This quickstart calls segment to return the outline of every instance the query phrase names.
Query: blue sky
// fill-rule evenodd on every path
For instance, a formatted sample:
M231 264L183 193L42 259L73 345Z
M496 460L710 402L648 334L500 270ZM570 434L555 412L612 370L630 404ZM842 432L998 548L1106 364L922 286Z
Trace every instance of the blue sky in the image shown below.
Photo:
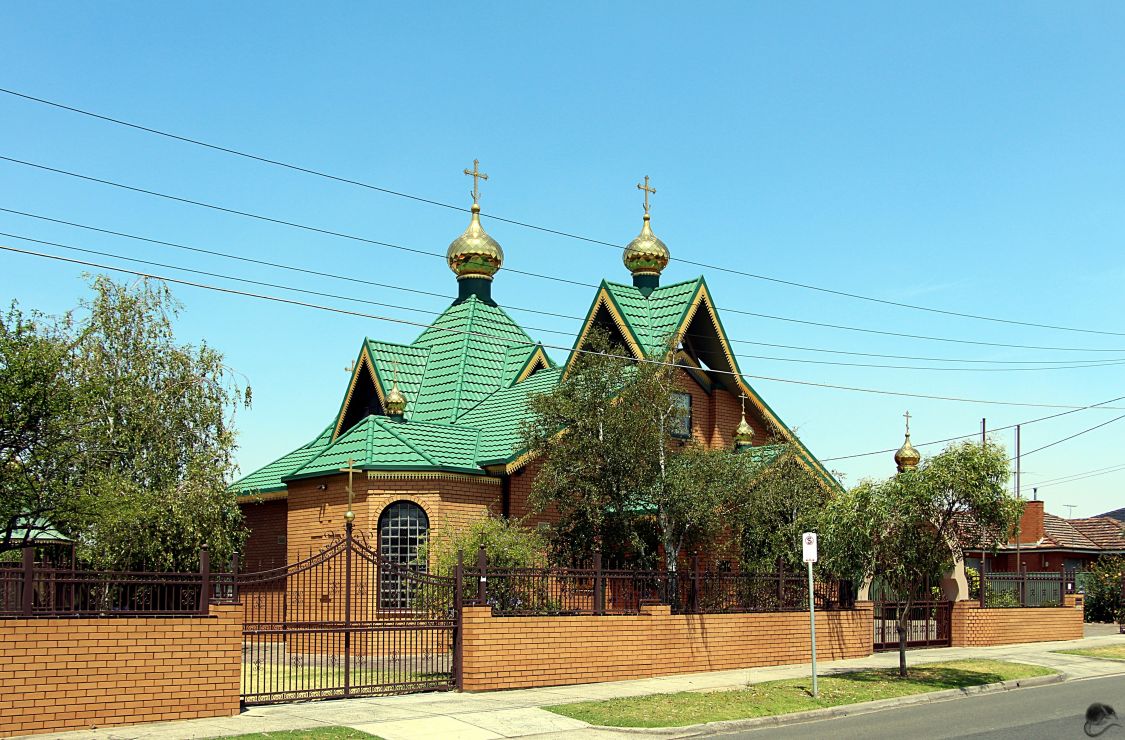
M1125 365L1016 371L1078 360L1125 361L1125 336L1021 327L884 306L684 264L677 258L933 308L1125 334L1125 205L1125 7L1115 3L865 4L649 4L428 4L418 11L399 4L6 4L0 10L4 60L1 87L439 201L468 206L471 181L460 170L481 159L484 211L623 245L641 226L640 178L654 179L653 227L673 252L665 283L705 274L719 307L810 321L958 340L933 342L723 313L746 374L834 385L984 400L1081 406L1125 395ZM0 155L440 254L467 223L465 214L232 157L0 94ZM247 472L313 437L334 415L348 378L344 371L364 336L410 342L411 327L180 288L179 338L217 346L254 387L255 408L239 414L240 462ZM125 232L455 296L455 279L441 260L215 212L0 161L0 206ZM762 380L751 382L822 460L899 446L906 408L916 443L1012 424L1066 410L905 398ZM450 300L291 274L0 213L1 232L435 312ZM1024 494L1040 481L1049 512L1091 515L1125 504L1125 469L1064 484L1054 479L1123 464L1124 420L1024 458ZM485 219L486 228L504 246L508 266L595 285L602 277L628 282L618 250ZM84 293L80 267L0 253L0 298L54 313L74 306ZM500 272L493 288L499 303L583 316L594 288ZM1125 413L1124 401L1023 427L1025 453ZM534 338L569 347L577 321L512 311ZM850 482L894 472L890 454L827 461ZM425 313L317 298L328 304L425 322ZM809 360L953 368L941 371L814 364ZM64 254L65 250L0 236L0 244ZM935 358L908 360L847 355L843 352ZM1030 345L1045 349L1004 348L966 342ZM1011 448L1012 431L995 435Z

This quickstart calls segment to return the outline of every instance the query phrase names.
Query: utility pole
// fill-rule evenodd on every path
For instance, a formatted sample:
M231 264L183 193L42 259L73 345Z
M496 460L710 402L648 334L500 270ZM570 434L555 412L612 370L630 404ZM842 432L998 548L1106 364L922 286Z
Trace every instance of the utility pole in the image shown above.
M1021 499L1020 481L1021 451L1020 453L1021 425L1017 424L1015 428L1015 443L1016 451L1015 486L1017 499ZM1016 562L1017 572L1022 572L1021 546L1020 542L1022 538L1022 527L1018 526L1016 540ZM1021 518L1020 525L1022 525L1022 508L1021 511Z
M982 449L986 447L987 442L986 435L986 418L982 417L981 422L981 441Z

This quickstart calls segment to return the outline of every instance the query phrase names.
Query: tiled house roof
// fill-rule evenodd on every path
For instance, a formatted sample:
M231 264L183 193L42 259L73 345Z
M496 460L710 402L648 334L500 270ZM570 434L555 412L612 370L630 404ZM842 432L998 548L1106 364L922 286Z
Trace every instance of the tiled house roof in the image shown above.
M487 467L519 464L521 424L530 416L529 398L557 386L564 373L510 316L494 303L471 294L450 306L409 345L364 339L335 420L312 441L237 481L231 488L244 496L284 491L289 480L334 473L349 463L364 470L439 471L484 475ZM839 485L741 377L709 298L703 278L698 279L656 288L647 295L634 286L603 282L574 350L580 349L583 335L608 307L623 335L645 357L665 357L668 337L676 335L706 366L693 370L737 395L743 388L778 433L792 442L803 460L831 486ZM382 403L395 382L408 401L402 422L386 417ZM757 455L777 455L765 447Z
M1046 546L1052 546L1066 548L1096 549L1098 545L1086 536L1070 521L1052 514L1044 513L1043 518L1043 527L1045 535Z
M1106 517L1094 517L1090 518L1069 520L1071 525L1097 546L1104 549L1125 550L1125 530L1121 528L1121 523L1114 519Z

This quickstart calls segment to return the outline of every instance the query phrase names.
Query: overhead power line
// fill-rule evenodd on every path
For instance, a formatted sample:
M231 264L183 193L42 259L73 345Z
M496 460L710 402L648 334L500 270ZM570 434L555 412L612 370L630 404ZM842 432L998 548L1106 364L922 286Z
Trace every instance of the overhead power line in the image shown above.
M1125 470L1125 463L1119 463L1110 466L1079 472L1053 478L1040 482L1034 483L1034 487L1039 488L1072 482L1088 478L1095 477Z
M1027 452L1022 453L1021 457L1026 457L1032 454L1045 450L1096 430L1103 427L1121 420L1125 418L1125 414L1114 418L1082 430L1078 432Z
M262 215L151 190L1 155L0 160L58 174L186 204L334 237L445 259L445 255L382 241ZM729 307L716 307L725 312L804 325L878 335L950 343L1016 349L1075 352L1106 353L1118 353L1125 352L1124 348L1083 348L1017 344L921 335L858 327L779 316L755 312ZM511 268L505 268L508 272L584 287L598 287L593 284Z
M987 430L992 433L1013 429L1018 426L1024 426L1061 417L1081 411L1097 408L1117 409L1107 405L1125 399L1125 395L1108 400L1082 407L1072 408L1070 410ZM829 462L877 455L888 454L898 451L898 447L821 459L821 462ZM980 430L947 438L917 443L913 443L915 447L923 447L976 437L980 435Z
M162 280L171 283L229 294L308 308L424 329L431 329L462 335L485 337L478 332L436 326L412 320L367 313L276 296L255 293L176 278L52 254L0 245L0 250L142 277ZM813 387L851 391L871 394L990 405L1040 408L1085 409L1090 406L1079 406L1030 402L1018 402L933 395L846 386L712 369L715 374ZM588 355L613 356L607 353L572 348L530 340L526 342L513 342L518 345L535 346ZM676 363L640 358L637 362L670 367L679 367Z
M439 315L441 311L413 307L265 281L193 268L52 241L44 240L8 232L0 232L0 236L17 239L38 244L168 269L178 270L194 274L232 280L262 287L274 288L317 296L435 316ZM1068 370L1113 366L1125 364L1123 360L1104 361L1081 364L1051 365L1028 367L938 367L865 363L853 363L733 353L740 360L752 359L809 364L920 371L1001 372ZM525 326L525 330L573 337L578 332L557 330L540 327ZM244 259L231 255L211 250L193 250L234 259ZM318 272L314 274L340 277L327 273ZM277 263L273 266L296 269ZM566 317L581 321L577 317Z
M285 169L425 204L463 212L470 210L463 207L326 172L173 133L1 87L0 92L29 101L53 107L132 129ZM1125 332L1118 332L1025 321L932 307L892 300L759 274L735 268L681 258L676 259L682 263L786 286L895 307L954 317L1042 329L1113 336L1125 336ZM621 250L625 245L489 213L484 213L494 220L537 231Z
M362 278L249 257L191 245L148 237L10 208L0 207L0 211L20 216L118 237L284 270L420 295L448 299L447 293L417 289L395 284L389 284ZM852 351L764 342L738 338L727 337L732 343L837 355L920 361L1000 365L1083 365L1089 363L1115 362L1125 357L1067 360L1058 359L1044 360L1003 360L902 355ZM508 310L537 314L582 322L584 317L504 303L498 305Z

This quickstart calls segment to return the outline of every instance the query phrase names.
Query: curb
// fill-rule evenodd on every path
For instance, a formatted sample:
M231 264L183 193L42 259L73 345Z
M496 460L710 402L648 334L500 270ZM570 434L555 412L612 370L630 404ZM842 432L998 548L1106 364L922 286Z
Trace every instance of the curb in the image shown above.
M658 727L650 728L591 725L594 729L612 731L627 734L678 737L689 737L723 731L756 729L763 727L774 727L865 714L903 706L936 702L968 696L996 693L1022 688L1028 688L1059 683L1067 680L1066 674L1060 672L1055 674L962 688L923 693L800 712L745 719L729 720L675 727Z

